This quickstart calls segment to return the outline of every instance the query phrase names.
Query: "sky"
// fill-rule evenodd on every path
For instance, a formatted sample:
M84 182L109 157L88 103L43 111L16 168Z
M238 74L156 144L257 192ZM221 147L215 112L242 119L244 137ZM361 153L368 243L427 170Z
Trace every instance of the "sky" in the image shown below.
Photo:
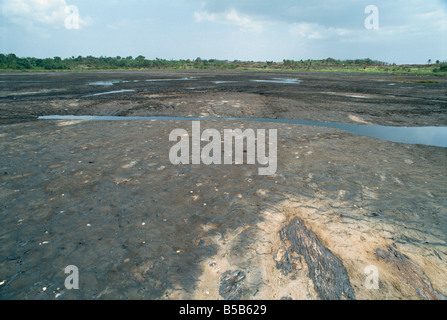
M248 0L0 0L0 54L14 53L20 57L48 57L95 56L122 57L143 55L148 59L193 59L197 58L254 61L281 61L285 59L299 60L332 58L337 59L369 58L397 64L427 63L428 59L447 61L447 0Z

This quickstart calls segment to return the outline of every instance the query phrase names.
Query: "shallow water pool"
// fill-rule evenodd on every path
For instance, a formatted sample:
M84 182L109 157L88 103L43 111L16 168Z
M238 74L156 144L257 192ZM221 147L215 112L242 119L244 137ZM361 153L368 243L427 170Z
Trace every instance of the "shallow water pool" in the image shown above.
M314 126L334 128L343 130L353 134L361 135L395 142L413 144L418 144L442 147L447 147L447 127L401 127L370 125L361 125L331 122L326 122L310 121L294 119L279 119L257 118L214 118L182 117L150 116L146 117L136 116L83 116L61 115L52 115L48 116L41 116L37 119L46 120L84 120L107 121L146 120L187 120L191 121L198 120L239 121L250 121L272 123L279 123L294 124Z

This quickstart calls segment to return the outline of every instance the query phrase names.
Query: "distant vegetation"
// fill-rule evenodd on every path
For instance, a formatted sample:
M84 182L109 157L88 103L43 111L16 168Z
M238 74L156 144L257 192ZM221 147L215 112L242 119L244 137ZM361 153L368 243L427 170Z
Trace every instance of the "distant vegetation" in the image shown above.
M141 55L135 58L131 56L125 57L94 57L90 56L84 57L80 56L63 59L59 57L41 59L30 57L21 58L13 54L0 54L0 70L5 71L45 71L70 70L74 71L103 70L158 69L175 69L179 70L200 69L212 69L216 70L231 69L270 70L322 71L368 72L413 73L424 73L447 74L447 63L438 61L434 64L429 63L424 65L397 65L369 59L339 60L330 58L319 60L284 60L280 62L267 61L263 62L244 61L234 60L234 61L211 59L206 60L199 58L192 60L172 60L160 59L150 60Z

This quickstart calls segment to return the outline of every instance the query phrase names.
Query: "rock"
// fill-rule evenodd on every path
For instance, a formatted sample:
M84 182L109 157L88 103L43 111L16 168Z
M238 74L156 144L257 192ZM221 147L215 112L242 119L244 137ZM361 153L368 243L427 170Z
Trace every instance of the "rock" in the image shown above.
M331 251L324 246L315 233L307 229L304 222L301 218L296 217L285 227L280 232L281 239L285 244L288 240L291 244L289 249L294 251L298 254L303 256L308 267L309 271L309 276L313 281L315 290L321 299L328 300L339 300L343 298L350 300L355 299L355 294L350 282L349 276L341 260L336 257Z
M220 283L219 293L224 299L231 300L237 300L241 298L242 292L242 283L246 276L244 272L240 270L234 271L228 271L224 273L221 279L221 285Z
M383 260L389 264L394 265L392 272L404 283L415 289L417 294L423 299L432 300L437 300L438 296L434 289L430 280L426 275L423 269L419 265L414 262L407 256L403 254L391 246L387 246L386 249L377 248L376 255L379 260Z
M274 258L276 263L276 267L285 275L290 275L291 278L295 278L296 272L302 269L302 262L301 257L291 248L286 249L283 245L276 253Z

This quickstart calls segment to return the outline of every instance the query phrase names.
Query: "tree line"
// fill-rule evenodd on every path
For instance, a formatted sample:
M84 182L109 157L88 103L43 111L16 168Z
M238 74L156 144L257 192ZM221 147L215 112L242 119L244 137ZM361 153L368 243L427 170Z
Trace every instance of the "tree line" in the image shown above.
M266 69L309 70L346 69L355 69L381 68L384 71L395 71L404 68L411 69L407 66L398 66L384 62L367 58L363 59L339 60L331 58L316 60L291 60L285 59L281 62L266 61L262 62L244 61L234 60L202 59L199 57L193 60L189 59L184 60L148 59L141 55L134 57L130 56L124 57L97 57L89 56L85 57L81 56L62 59L61 57L45 58L44 59L32 57L17 57L14 53L8 54L0 54L0 70L15 71L26 71L65 70L103 70L126 69L233 69L241 68ZM447 64L436 61L436 69L431 67L430 72L447 72Z
M193 60L174 60L158 59L150 60L141 55L135 58L131 56L125 57L96 57L90 56L84 57L80 56L67 58L63 59L59 57L41 59L32 57L21 58L12 53L10 54L0 54L0 69L5 70L91 70L124 69L188 69L201 68L230 69L238 67L237 63L217 59L203 60L200 58Z

